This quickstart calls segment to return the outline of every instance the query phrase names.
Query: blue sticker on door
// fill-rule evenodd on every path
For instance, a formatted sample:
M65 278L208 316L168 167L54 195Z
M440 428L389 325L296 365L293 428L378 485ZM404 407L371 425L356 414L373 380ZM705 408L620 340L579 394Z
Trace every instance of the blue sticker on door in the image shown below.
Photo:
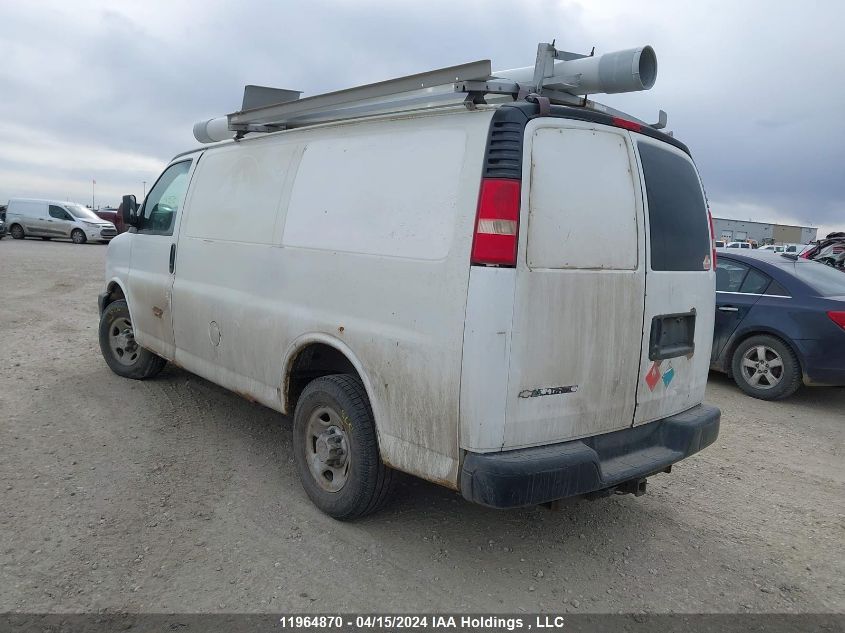
M664 384L664 387L668 387L672 380L674 376L674 369L671 365L662 373L662 380Z

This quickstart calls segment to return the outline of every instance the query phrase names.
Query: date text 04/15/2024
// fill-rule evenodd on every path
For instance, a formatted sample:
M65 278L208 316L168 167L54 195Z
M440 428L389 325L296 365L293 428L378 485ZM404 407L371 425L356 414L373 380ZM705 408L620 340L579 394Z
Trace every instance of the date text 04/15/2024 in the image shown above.
M360 615L351 617L336 615L299 615L299 616L282 616L279 621L281 628L314 628L324 630L370 629L374 630L389 629L435 629L478 630L491 629L512 631L516 630L549 629L560 629L566 626L562 615L549 615L537 616L532 620L523 616L462 616L440 615Z

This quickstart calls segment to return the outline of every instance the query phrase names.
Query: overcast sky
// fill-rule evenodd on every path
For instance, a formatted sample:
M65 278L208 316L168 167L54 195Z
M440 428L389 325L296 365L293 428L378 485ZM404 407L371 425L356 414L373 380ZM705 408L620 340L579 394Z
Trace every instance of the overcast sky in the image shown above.
M19 196L62 198L91 204L91 179L96 179L96 205L117 204L122 193L142 194L173 155L197 145L190 130L194 121L238 110L244 83L299 89L312 94L485 58L501 69L533 64L537 43L555 38L560 49L599 53L651 43L660 61L657 83L650 92L595 98L646 120L656 120L660 107L669 113L669 129L690 146L702 175L715 216L816 225L824 232L845 229L845 58L843 47L844 2L705 1L459 2L451 1L262 2L75 0L71 2L1 2L0 13L0 201Z

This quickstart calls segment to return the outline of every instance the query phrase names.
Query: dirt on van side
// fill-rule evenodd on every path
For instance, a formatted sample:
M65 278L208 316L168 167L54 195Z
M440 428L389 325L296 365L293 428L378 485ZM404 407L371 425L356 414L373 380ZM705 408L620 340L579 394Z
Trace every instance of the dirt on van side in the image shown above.
M725 377L712 375L706 401L723 408L722 433L714 446L649 481L649 494L571 503L558 512L539 508L497 512L470 504L455 493L409 477L400 487L394 503L384 512L356 523L338 523L314 509L298 483L292 455L290 423L284 417L179 369L168 367L156 380L132 382L112 374L101 359L97 341L97 296L103 276L104 245L3 239L0 248L0 611L309 612L457 611L488 612L845 612L845 553L845 389L806 389L784 403L766 403L745 396Z

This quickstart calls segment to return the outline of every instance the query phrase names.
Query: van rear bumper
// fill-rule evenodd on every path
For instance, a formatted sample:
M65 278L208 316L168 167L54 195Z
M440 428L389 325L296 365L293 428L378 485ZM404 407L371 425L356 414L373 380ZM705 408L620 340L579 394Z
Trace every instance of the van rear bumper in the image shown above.
M662 471L675 463L713 443L718 436L720 421L720 409L711 406L699 405L682 413L647 424L565 443L493 453L466 453L461 471L460 484L461 492L466 499L489 507L506 508L534 505L611 488L627 481L639 479Z

